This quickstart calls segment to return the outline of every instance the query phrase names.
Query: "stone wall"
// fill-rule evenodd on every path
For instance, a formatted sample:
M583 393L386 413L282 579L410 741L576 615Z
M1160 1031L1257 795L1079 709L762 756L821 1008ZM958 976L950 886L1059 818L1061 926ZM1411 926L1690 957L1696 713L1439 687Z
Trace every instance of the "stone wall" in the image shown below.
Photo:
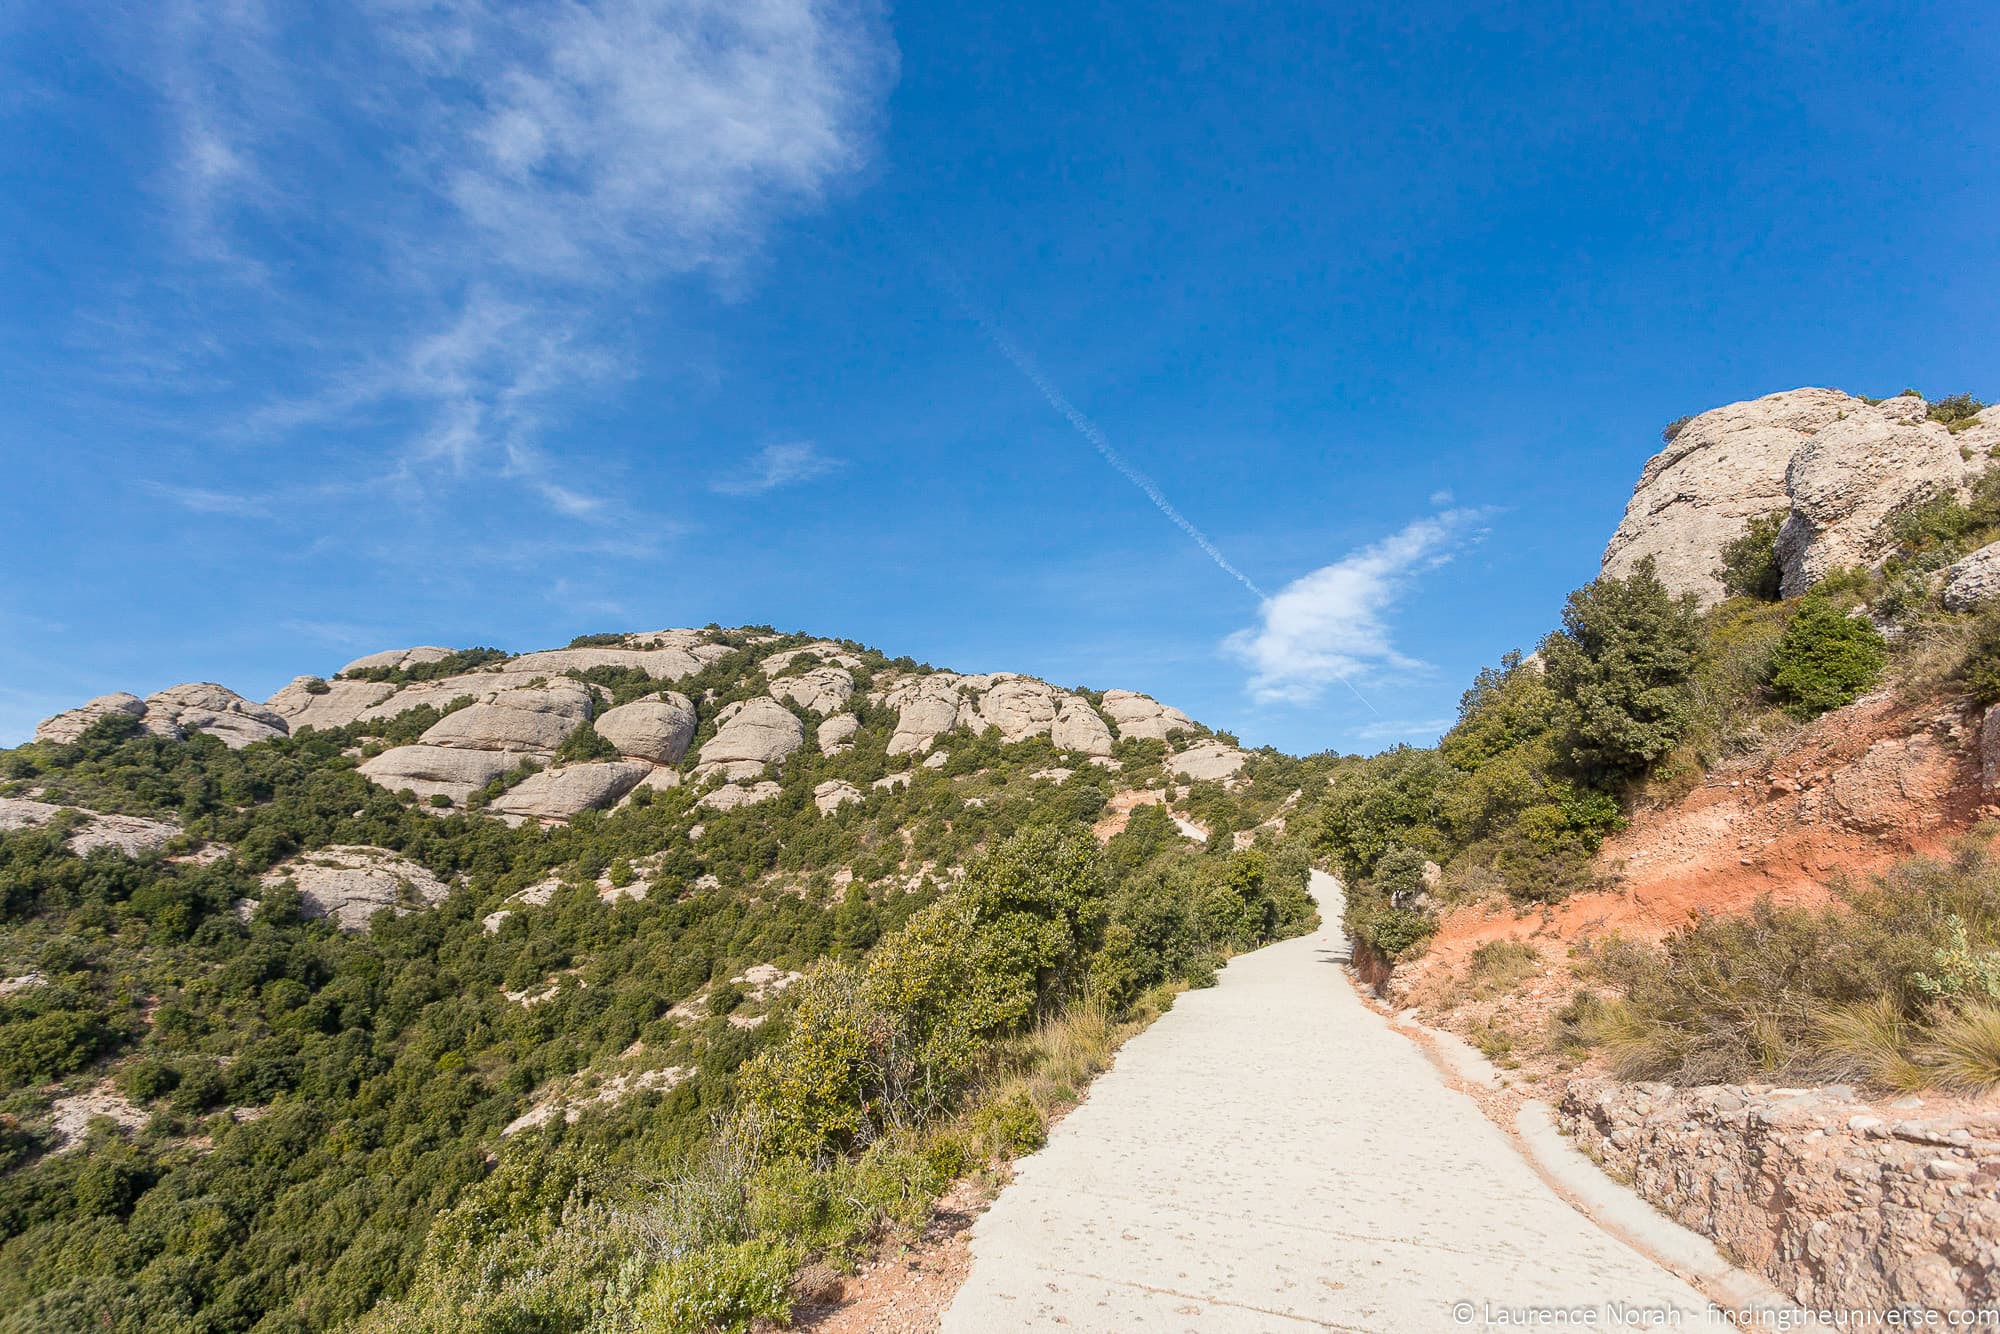
M1733 1086L1690 1088L1581 1079L1570 1084L1558 1110L1562 1126L1590 1156L1670 1217L1714 1240L1725 1253L1814 1309L1924 1309L1951 1312L1994 1307L2000 1299L2000 1110L1943 1109L1909 1098L1885 1105L1862 1102L1847 1088L1785 1089Z

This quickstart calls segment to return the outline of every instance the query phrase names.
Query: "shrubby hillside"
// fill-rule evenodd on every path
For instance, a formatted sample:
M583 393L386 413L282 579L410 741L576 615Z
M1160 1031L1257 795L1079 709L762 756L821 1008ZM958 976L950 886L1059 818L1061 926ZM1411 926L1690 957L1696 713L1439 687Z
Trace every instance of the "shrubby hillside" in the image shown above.
M1597 578L1568 597L1555 632L1479 675L1438 746L1343 760L1295 821L1349 881L1348 920L1371 976L1467 1030L1493 1056L1563 1065L1595 1055L1624 1077L1690 1082L1835 1080L1884 1089L2000 1087L2000 886L1984 837L1953 846L2000 798L2000 415L1970 397L1863 399L1831 390L1796 390L1675 422L1641 480Z
M697 1330L780 1316L887 1234L916 1226L949 1181L1032 1146L1126 1031L1228 955L1308 925L1307 849L1287 832L1300 790L1324 784L1327 763L1250 751L1139 694L1060 689L1024 676L949 674L844 641L715 628L589 637L541 654L426 648L378 654L255 703L208 683L101 699L44 723L34 743L0 754L0 1330Z

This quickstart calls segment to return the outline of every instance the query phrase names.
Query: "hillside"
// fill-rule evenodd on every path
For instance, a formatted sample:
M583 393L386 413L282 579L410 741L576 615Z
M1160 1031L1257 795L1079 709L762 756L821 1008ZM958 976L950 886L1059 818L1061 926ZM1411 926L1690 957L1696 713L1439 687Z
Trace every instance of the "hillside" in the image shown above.
M1309 923L1304 850L1283 838L1286 810L1312 766L1235 744L1146 695L1061 689L1025 676L945 673L846 641L715 628L582 638L537 654L425 647L374 654L255 703L211 683L95 700L43 723L34 741L0 757L0 1330L513 1329L525 1309L553 1327L699 1329L809 1302L881 1237L919 1225L946 1184L1031 1145L1126 1031L1230 954Z

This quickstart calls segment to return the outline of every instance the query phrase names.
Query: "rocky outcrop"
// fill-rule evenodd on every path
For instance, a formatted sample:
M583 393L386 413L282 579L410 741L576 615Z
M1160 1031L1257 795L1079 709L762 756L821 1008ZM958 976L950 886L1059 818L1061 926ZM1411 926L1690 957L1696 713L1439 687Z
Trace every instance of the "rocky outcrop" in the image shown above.
M823 719L818 725L815 732L817 746L823 754L833 755L851 748L853 738L859 727L858 719L851 713L841 713Z
M1110 729L1089 702L1081 697L1068 696L1061 703L1051 731L1051 742L1059 749L1091 756L1109 756L1114 744Z
M894 683L883 695L883 702L897 712L897 724L888 743L887 752L891 756L923 752L928 749L937 737L951 730L958 724L960 712L959 676L951 673L934 674L905 678Z
M2000 597L2000 542L1979 549L1950 566L1945 573L1942 592L1943 605L1950 611L1968 612Z
M1167 759L1167 768L1178 776L1196 781L1227 780L1240 771L1249 757L1240 749L1214 741L1202 741Z
M214 683L192 683L172 687L147 697L145 719L150 730L156 721L182 737L200 731L217 737L232 749L285 736L289 729L285 719L272 710Z
M1196 727L1192 719L1180 710L1162 705L1149 696L1126 690L1104 691L1102 698L1102 712L1117 726L1119 738L1166 739L1178 731L1195 732Z
M701 749L696 773L703 775L720 774L732 780L757 776L767 766L787 758L804 744L804 726L796 715L771 698L756 698L727 705L718 715L718 730Z
M534 773L489 802L487 809L499 815L527 818L545 822L566 820L586 810L598 810L612 806L653 772L653 767L645 762L620 760L573 764Z
M800 647L774 653L765 658L760 665L768 677L776 677L786 672L800 658L809 656L822 665L839 666L855 672L864 666L862 658L838 643L821 640Z
M998 729L1004 742L1016 742L1050 732L1057 717L1059 693L1054 687L1034 678L1009 676L999 680L979 697L978 711L981 724Z
M563 678L536 689L524 688L500 692L488 702L470 706L446 715L421 735L423 745L508 752L553 752L570 733L589 719L595 697L587 686Z
M608 710L595 720L595 730L627 757L645 760L657 765L677 765L684 756L697 728L697 718L693 704L684 695L669 691L651 699L636 701Z
M733 782L727 783L705 794L697 800L697 805L720 812L762 803L778 796L782 789L777 782L763 781L746 786Z
M769 692L774 699L789 700L814 713L831 714L845 708L854 690L854 681L849 672L839 667L823 666L813 668L798 676L780 678L770 683Z
M285 719L289 729L295 732L308 726L323 730L346 726L360 719L372 708L393 696L397 689L393 684L310 677L301 676L295 679L265 702L272 711Z
M1785 596L1801 595L1834 569L1877 565L1891 552L1883 524L1897 508L1939 490L1962 495L1991 462L1983 453L1966 457L1967 443L1941 425L1924 420L1925 403L1908 395L1862 412L1852 412L1818 432L1791 460L1785 479L1791 509L1777 542Z
M58 714L41 722L34 732L35 741L56 744L70 744L76 741L93 725L106 716L120 714L143 720L146 713L146 702L137 696L122 691L91 699L81 706Z
M437 905L450 893L449 886L422 866L386 849L344 844L305 853L279 864L261 878L267 888L290 882L299 891L307 916L329 918L344 931L366 930L374 914L385 909L400 914Z
M135 857L160 850L183 832L175 822L78 809L76 813L82 820L67 836L65 846L80 857L97 850L107 848ZM0 833L39 827L49 823L69 808L33 800L0 798Z
M484 786L519 766L527 757L516 753L447 748L424 745L408 745L390 749L358 765L359 773L392 792L408 790L420 798L443 795L459 805Z
M286 735L290 728L284 716L214 683L189 683L165 689L143 700L124 692L101 696L80 707L44 720L36 729L35 740L63 744L75 741L93 724L112 713L137 718L145 732L176 741L197 732L213 734L233 749Z
M1663 1212L1715 1241L1733 1259L1763 1274L1810 1309L1967 1312L2000 1301L2000 1111L1924 1114L1918 1098L1873 1106L1840 1087L1810 1090L1731 1086L1676 1089L1666 1085L1581 1081L1570 1086L1560 1106L1560 1122L1584 1150Z
M1928 419L1925 400L1910 395L1873 404L1833 389L1805 388L1720 407L1692 419L1648 462L1601 564L1604 575L1625 576L1650 556L1662 581L1674 592L1693 592L1705 606L1723 598L1718 556L1755 519L1774 514L1786 516L1776 546L1787 597L1802 593L1834 567L1877 562L1885 553L1880 541L1881 521L1898 506L1936 489L1960 490L1988 464L1987 451L2000 441L2000 419L1990 409L1972 429L1956 435Z
M343 676L358 672L380 670L393 670L441 661L454 655L455 650L440 646L422 646L413 648L388 650L367 655L350 662L341 668L338 675Z
M508 670L538 672L550 675L606 667L640 670L655 680L676 681L697 674L707 665L729 655L732 650L725 645L706 642L697 631L663 631L648 635L628 636L636 647L596 647L539 651L522 655L508 663Z
M819 783L814 790L814 803L821 814L830 814L844 804L859 803L863 800L862 793L851 783L837 778Z

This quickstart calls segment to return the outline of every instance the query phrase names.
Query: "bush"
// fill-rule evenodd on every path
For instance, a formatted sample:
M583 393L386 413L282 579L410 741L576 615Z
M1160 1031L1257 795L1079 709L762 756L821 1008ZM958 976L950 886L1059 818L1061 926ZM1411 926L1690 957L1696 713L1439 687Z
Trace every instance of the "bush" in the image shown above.
M637 1305L643 1328L665 1334L709 1334L713 1331L746 1332L759 1319L788 1324L791 1312L791 1278L797 1259L781 1246L760 1240L725 1246L713 1246L674 1258L662 1267Z
M1661 436L1663 444L1671 444L1693 419L1693 415L1684 415L1673 420L1662 429Z
M1563 629L1545 639L1542 650L1548 683L1560 704L1568 758L1588 782L1602 784L1640 776L1672 750L1686 731L1692 715L1691 684L1699 661L1700 623L1694 596L1672 597L1658 578L1652 558L1646 557L1629 577L1603 577L1572 594L1564 611Z
M1611 999L1582 999L1561 1020L1570 1038L1603 1051L1619 1077L1679 1083L1861 1081L1884 1089L1991 1087L2000 1077L1991 986L2000 984L2000 870L1985 847L1970 841L1948 862L1919 859L1904 863L1862 887L1842 886L1830 907L1781 906L1763 899L1745 914L1699 919L1654 946L1611 940L1589 951L1585 968L1620 994Z
M1991 607L1980 613L1960 672L1967 692L1977 703L1989 706L2000 702L2000 607Z
M1786 519L1786 512L1779 511L1748 520L1744 533L1723 546L1718 574L1728 595L1770 601L1777 600L1781 591L1782 567L1777 555L1776 541Z
M1879 679L1887 659L1884 637L1865 617L1850 615L1824 599L1807 598L1789 624L1771 659L1771 686L1779 701L1798 718L1810 718L1851 702Z
M1350 886L1343 923L1350 936L1390 961L1415 956L1434 934L1439 923L1430 905L1429 887L1425 877L1426 857L1417 848L1397 847L1384 855L1370 875Z
M1989 405L1967 393L1960 393L1929 403L1927 415L1929 420L1945 424L1954 434L1974 424L1977 417Z

